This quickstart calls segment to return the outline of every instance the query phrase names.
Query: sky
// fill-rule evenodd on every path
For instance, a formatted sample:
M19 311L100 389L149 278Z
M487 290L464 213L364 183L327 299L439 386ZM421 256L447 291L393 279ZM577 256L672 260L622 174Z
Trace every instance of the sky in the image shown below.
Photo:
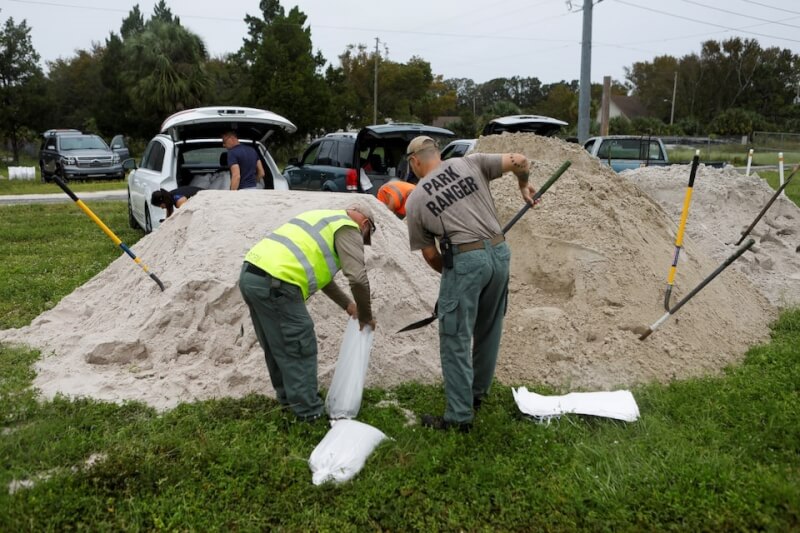
M363 44L373 50L377 43L381 55L401 64L417 55L430 63L433 73L448 78L469 78L479 83L502 77L536 77L544 83L579 79L583 22L582 0L280 0L287 12L296 6L306 14L314 49L335 65L349 44ZM681 56L700 52L702 42L710 39L721 41L735 36L756 39L762 47L780 47L800 54L800 0L596 0L592 8L591 82L601 83L605 75L623 82L626 67L664 55ZM0 23L12 17L18 25L24 18L31 29L31 38L46 71L48 61L73 57L76 50L91 49L93 43L103 44L110 32L118 33L122 21L136 3L147 18L158 0L0 0ZM247 34L244 15L260 16L258 0L167 0L167 4L183 25L202 37L211 56L220 56L238 50Z

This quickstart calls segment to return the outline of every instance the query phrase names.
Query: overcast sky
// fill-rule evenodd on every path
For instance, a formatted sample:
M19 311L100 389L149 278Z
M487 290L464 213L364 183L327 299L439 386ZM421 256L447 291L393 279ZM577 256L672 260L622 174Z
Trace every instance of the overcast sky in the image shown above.
M430 62L433 72L447 78L464 77L481 83L497 77L538 77L543 83L579 79L583 17L581 0L341 0L281 0L287 12L296 5L308 16L314 48L335 65L348 44L362 43L374 50L376 36L380 41L380 51L394 61L405 62L415 54ZM599 84L606 74L623 81L625 67L665 54L678 57L700 50L700 43L706 39L722 40L735 36L757 39L762 47L778 46L800 54L800 0L614 0L594 1L591 79ZM0 0L0 22L13 17L16 23L27 20L35 49L41 55L43 68L46 61L72 57L77 49L89 49L93 42L102 44L111 31L118 33L121 22L136 2L129 0ZM212 57L237 51L246 35L245 14L259 15L258 0L167 0L167 4L184 25L202 37ZM139 0L140 9L148 18L156 0Z

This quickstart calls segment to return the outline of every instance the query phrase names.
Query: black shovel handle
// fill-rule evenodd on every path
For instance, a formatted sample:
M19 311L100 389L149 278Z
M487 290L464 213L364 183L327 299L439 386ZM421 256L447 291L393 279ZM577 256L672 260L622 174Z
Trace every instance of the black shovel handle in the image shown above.
M534 202L540 198L561 176L569 167L572 162L568 160L563 163L549 179L537 190L532 199ZM526 203L522 209L506 224L502 230L502 234L506 234L510 229L531 207L531 203Z
M800 167L800 165L796 165L793 171L780 187L775 192L770 199L747 229L742 233L739 239L735 244L735 246L739 246L752 230L776 200L786 187Z

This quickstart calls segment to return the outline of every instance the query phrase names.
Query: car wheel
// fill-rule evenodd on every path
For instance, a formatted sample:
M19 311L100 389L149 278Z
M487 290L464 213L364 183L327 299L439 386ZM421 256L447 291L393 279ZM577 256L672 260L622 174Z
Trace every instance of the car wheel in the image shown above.
M153 231L152 224L151 216L149 207L145 202L145 226L144 231L149 234Z
M128 192L128 198L127 202L128 214L128 218L129 226L133 229L141 229L133 214L131 198L129 189Z

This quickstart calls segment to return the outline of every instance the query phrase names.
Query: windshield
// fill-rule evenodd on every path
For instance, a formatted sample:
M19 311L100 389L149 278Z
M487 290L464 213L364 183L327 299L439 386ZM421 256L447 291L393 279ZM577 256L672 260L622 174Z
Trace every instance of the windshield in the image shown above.
M92 149L108 150L108 148L104 141L99 137L95 136L69 136L61 139L61 151L83 150Z

